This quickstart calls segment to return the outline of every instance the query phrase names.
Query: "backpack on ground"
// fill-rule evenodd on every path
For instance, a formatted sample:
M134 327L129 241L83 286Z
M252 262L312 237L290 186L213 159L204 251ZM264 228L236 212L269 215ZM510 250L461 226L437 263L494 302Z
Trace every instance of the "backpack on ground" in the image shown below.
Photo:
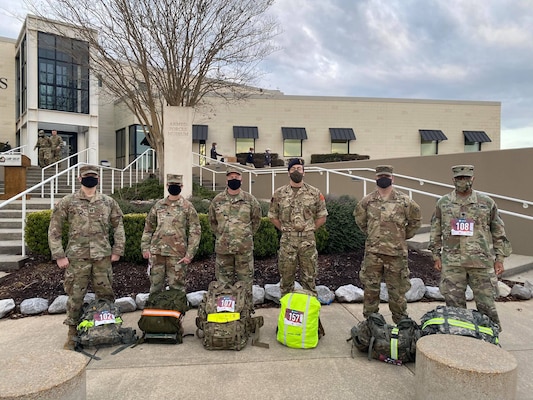
M96 299L84 305L81 321L77 326L76 348L80 350L86 347L96 347L94 348L113 346L122 344L127 345L134 343L137 339L135 330L131 328L123 328L120 309L113 302L103 299Z
M416 354L416 343L420 336L420 327L415 321L410 318L404 318L396 325L387 324L383 316L379 313L373 313L365 320L360 322L351 329L351 338L347 339L352 341L352 357L355 356L355 348L362 352L367 352L369 359L373 358L388 362L395 364L400 364L406 362L414 361Z
M288 347L295 348L313 348L317 346L320 337L323 332L319 319L321 304L315 296L305 293L293 292L285 295L280 299L281 308L278 319L277 340Z
M241 350L246 346L248 339L252 336L252 345L264 347L269 345L259 342L259 331L264 322L263 316L251 317L254 312L252 299L246 290L247 286L244 282L240 281L232 285L226 285L217 281L213 281L209 285L208 290L198 308L198 315L196 319L197 330L196 334L202 341L203 346L209 350Z
M143 334L139 341L141 343L146 341L162 343L168 343L179 344L183 342L183 332L182 321L188 308L186 295L182 290L170 289L163 291L150 294L146 302L140 318L138 322L138 327L142 330Z
M473 337L494 344L499 344L499 327L487 316L476 310L444 306L437 306L435 309L424 314L421 319L421 323L422 327L421 332L422 336L433 334L449 334Z

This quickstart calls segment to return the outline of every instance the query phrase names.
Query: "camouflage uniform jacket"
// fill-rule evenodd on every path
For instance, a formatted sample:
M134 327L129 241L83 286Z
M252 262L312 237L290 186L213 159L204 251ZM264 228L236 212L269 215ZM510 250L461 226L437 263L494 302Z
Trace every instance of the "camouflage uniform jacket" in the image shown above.
M114 254L122 256L124 252L125 242L125 233L123 225L123 213L115 200L105 194L95 193L93 197L88 197L80 190L61 199L55 207L52 214L49 229L49 244L53 260L67 256L72 259L100 259ZM62 227L66 221L69 225L68 244L65 252L62 245ZM112 249L109 240L111 226L114 232L114 243Z
M230 195L226 187L226 191L220 193L213 199L209 208L209 221L212 231L216 237L215 252L221 254L243 254L253 250L254 246L253 240L253 236L259 228L261 221L261 208L257 199L249 193L242 190L236 195Z
M282 232L301 231L315 231L315 220L319 218L326 217L328 214L326 207L325 199L321 192L315 187L305 183L297 190L293 189L290 184L281 187L276 190L273 195L268 213L268 217L272 219L279 219Z
M34 145L34 150L37 148L47 148L52 146L51 143L50 138L49 138L45 136L43 137L39 137L35 146Z
M182 197L174 201L172 201L167 197L156 202L146 217L145 225L141 241L141 248L142 252L148 251L152 254L158 254L164 256L186 257L192 259L195 255L198 249L201 237L201 228L198 215L192 203Z
M53 150L55 150L61 147L62 147L63 143L61 136L57 135L53 135L49 137L50 145L51 146Z
M421 225L421 213L419 205L411 199L406 194L394 189L392 191L387 199L383 199L377 189L359 201L354 211L355 222L366 236L365 250L372 253L394 256L407 256L408 250L406 240L414 236Z
M496 203L489 197L473 190L471 195L463 199L454 192L445 195L438 200L435 211L432 217L429 249L433 254L434 259L442 258L442 265L478 268L493 267L494 259L501 261L512 253L511 246L505 234L504 224L499 215ZM452 220L463 219L473 222L473 236L452 235Z

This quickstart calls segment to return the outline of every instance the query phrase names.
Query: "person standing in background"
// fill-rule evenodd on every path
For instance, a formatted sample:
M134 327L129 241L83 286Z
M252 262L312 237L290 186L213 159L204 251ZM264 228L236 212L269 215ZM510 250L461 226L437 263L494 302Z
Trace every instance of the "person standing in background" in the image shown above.
M249 151L247 155L246 161L246 165L249 167L255 168L254 159L254 150L253 148L249 148Z
M61 136L57 135L57 130L52 130L52 134L50 138L49 138L51 146L51 158L50 163L54 163L60 160L62 151L63 143Z
M267 167L271 167L272 163L272 156L270 148L268 148L265 150L264 161L264 166Z
M217 160L217 156L222 156L222 154L219 154L216 149L217 143L212 143L212 146L210 152L210 158L214 160Z
M38 149L38 165L43 168L50 164L51 156L51 143L49 138L45 134L44 130L39 130L38 135L38 140L33 150Z

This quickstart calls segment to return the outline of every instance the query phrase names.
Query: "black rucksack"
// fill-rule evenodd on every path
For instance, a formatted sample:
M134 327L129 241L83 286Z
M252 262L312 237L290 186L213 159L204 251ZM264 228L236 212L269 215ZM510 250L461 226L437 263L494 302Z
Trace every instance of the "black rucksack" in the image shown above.
M139 328L144 332L139 342L150 341L155 341L165 343L181 344L183 340L183 332L182 321L188 308L188 304L186 295L182 290L170 289L168 290L150 294L147 300L138 323Z
M209 285L208 290L198 308L198 315L196 319L197 330L196 334L202 341L203 346L209 350L240 350L245 347L250 336L252 336L252 345L267 347L269 345L259 342L259 330L264 321L262 316L252 317L254 312L252 299L247 292L247 285L241 281L237 282L233 285L226 285L217 281L213 281Z
M369 359L373 358L392 363L399 364L406 362L414 361L416 354L416 343L420 335L420 329L417 323L409 318L402 319L397 325L387 324L383 316L379 313L373 313L365 320L360 322L351 329L351 338L347 339L352 341L352 357L354 357L354 350L357 349L362 352L367 352Z
M487 316L476 310L445 306L437 306L435 309L424 314L421 319L421 332L422 336L433 334L449 334L473 337L494 344L499 344L499 327Z
M85 304L83 310L81 321L77 326L76 348L80 350L87 347L93 347L97 348L124 344L128 345L135 342L137 339L135 332L132 328L123 328L120 309L113 302L103 299L98 299Z

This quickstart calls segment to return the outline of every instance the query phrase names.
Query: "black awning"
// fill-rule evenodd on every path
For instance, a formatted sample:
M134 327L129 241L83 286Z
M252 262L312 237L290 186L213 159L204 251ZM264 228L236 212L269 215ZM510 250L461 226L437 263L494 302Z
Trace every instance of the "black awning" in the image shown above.
M193 125L192 128L192 136L193 140L200 141L206 141L208 137L208 126L206 125Z
M245 126L234 126L233 129L233 137L236 138L248 138L257 139L258 137L258 129L257 127Z
M352 128L329 128L330 133L332 142L333 141L346 141L355 140L356 138L354 132Z
M478 142L480 143L485 142L491 142L491 140L488 136L484 131L463 131L464 136L467 142Z
M427 141L437 141L448 140L448 139L441 130L419 130L422 140Z
M306 130L305 128L282 127L282 136L284 140L287 139L294 139L305 140L307 139L307 135Z
M146 135L140 143L140 145L149 146L148 139L147 141Z

